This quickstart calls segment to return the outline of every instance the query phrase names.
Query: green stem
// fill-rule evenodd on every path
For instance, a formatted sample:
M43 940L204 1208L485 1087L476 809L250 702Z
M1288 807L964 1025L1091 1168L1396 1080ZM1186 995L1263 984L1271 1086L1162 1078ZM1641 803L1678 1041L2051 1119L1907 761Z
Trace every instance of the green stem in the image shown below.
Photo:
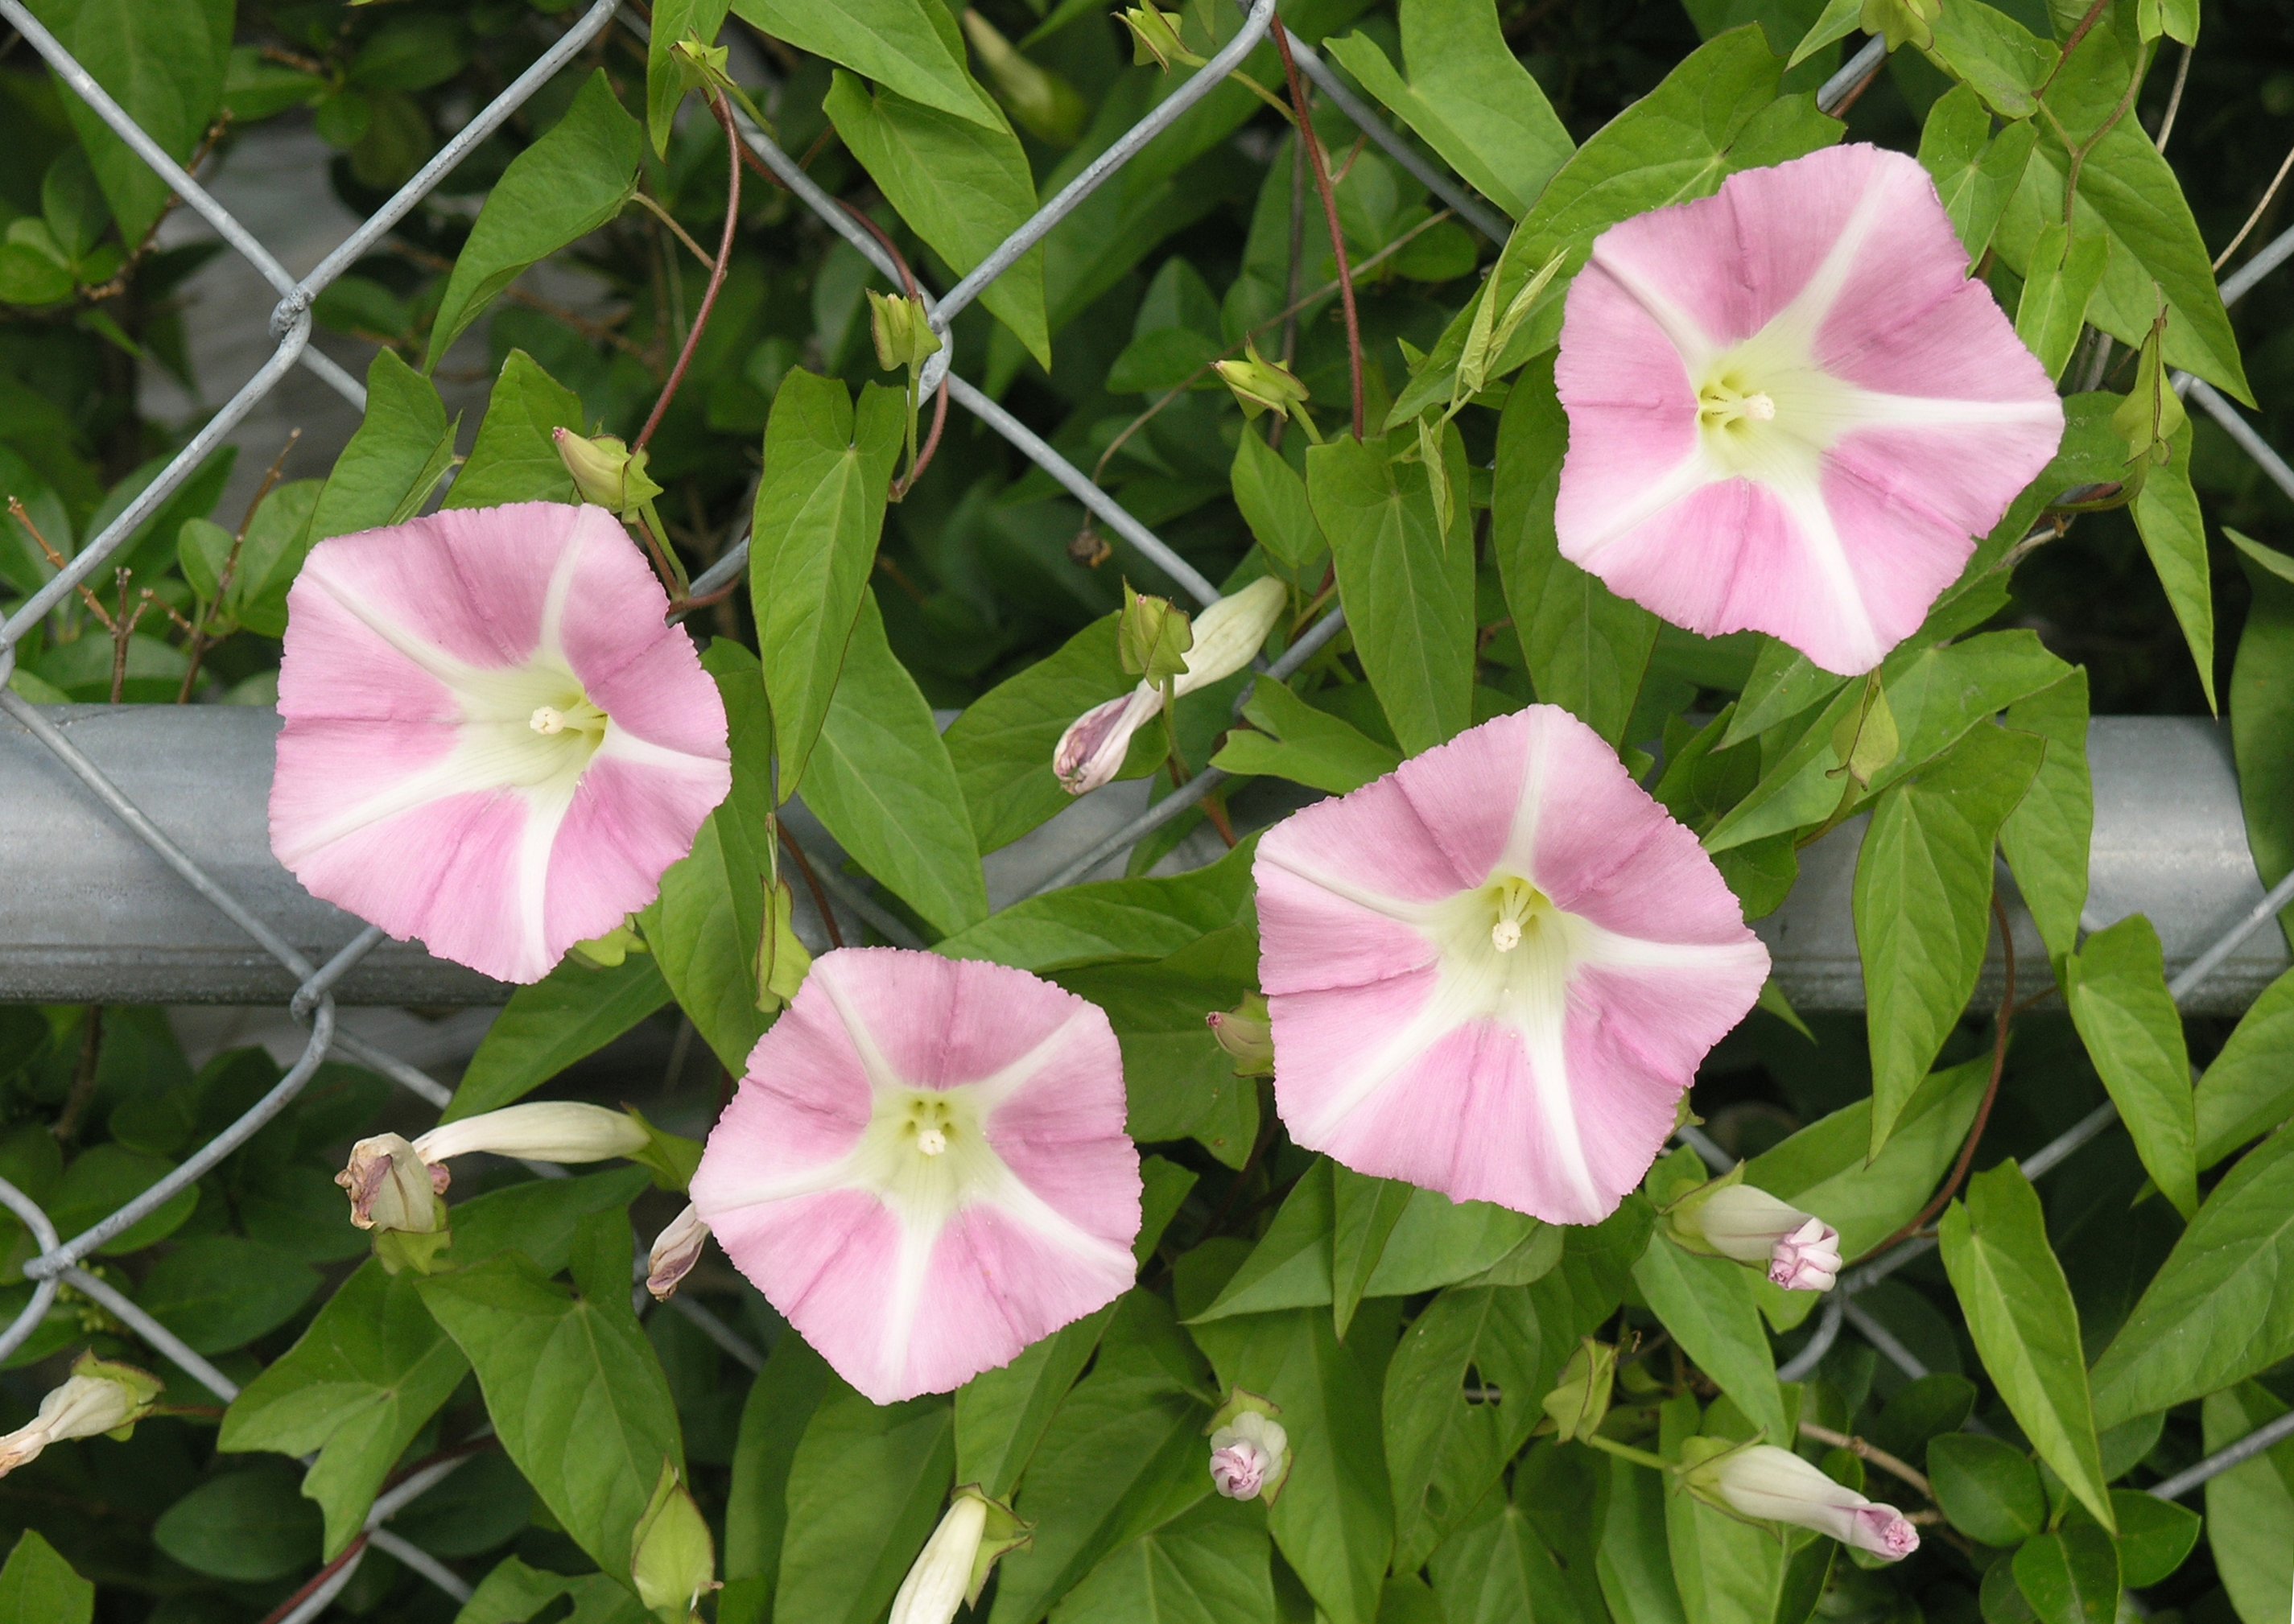
M1675 1469L1673 1464L1653 1453L1629 1446L1595 1433L1582 1440L1586 1444L1623 1459L1668 1474Z

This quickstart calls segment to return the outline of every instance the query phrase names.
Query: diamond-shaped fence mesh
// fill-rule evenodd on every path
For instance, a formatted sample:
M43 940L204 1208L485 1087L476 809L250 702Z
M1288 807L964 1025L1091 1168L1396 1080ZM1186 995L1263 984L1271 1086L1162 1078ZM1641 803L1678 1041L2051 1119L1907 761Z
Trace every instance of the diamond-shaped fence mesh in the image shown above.
M0 0L0 12L55 72L279 296L268 321L274 353L111 523L0 626L0 710L40 740L105 808L198 893L298 979L289 1009L310 1033L302 1053L265 1096L159 1182L81 1233L62 1238L42 1206L2 1178L0 1201L23 1222L40 1248L21 1268L35 1292L0 1337L0 1359L23 1345L69 1285L228 1403L240 1388L148 1313L81 1264L89 1255L206 1175L293 1100L331 1054L375 1070L443 1109L451 1092L419 1069L338 1028L331 988L386 937L371 927L316 965L188 856L44 714L6 686L22 638L124 546L296 365L305 367L362 410L364 387L310 344L317 296L372 249L471 152L617 19L622 0L595 0L563 36L305 277L292 277L266 247L121 109L20 0ZM1219 596L1214 585L1038 434L953 369L950 323L983 289L1212 89L1265 39L1275 20L1275 0L1238 0L1244 20L1232 39L949 290L923 297L942 345L922 377L925 400L942 390L1045 471L1105 526L1206 605ZM416 1470L380 1495L352 1548L308 1584L278 1624L304 1624L329 1608L369 1547L383 1550L460 1602L472 1593L458 1574L384 1524L460 1464L451 1458ZM1432 164L1348 90L1306 44L1290 42L1300 71L1375 144L1485 238L1503 241L1504 218ZM1934 1245L1911 1243L1840 1280L1808 1345L1779 1372L1789 1380L1806 1375L1849 1325L1910 1376L1925 1374L1918 1360L1853 1297ZM781 183L890 280L903 272L884 246L762 130L737 114L740 136ZM1070 863L1037 889L1070 884L1185 812L1226 776L1209 767ZM2181 373L2174 379L2291 499L2294 471L2214 389ZM2177 977L2169 988L2180 1001L2294 897L2291 875ZM2290 1414L2151 1490L2172 1499L2294 1433ZM1820 90L1818 105L1838 110L1882 68L1884 50L1871 39ZM2107 1104L2023 1163L2029 1176L2040 1176L2116 1121ZM2220 290L2233 303L2294 254L2294 230L2255 255ZM728 1354L753 1369L761 1353L704 1308L680 1298L671 1301ZM1278 680L1296 670L1343 627L1343 610L1333 609L1266 670ZM744 539L693 583L696 597L737 580L748 551ZM898 923L840 886L841 898L898 936ZM1686 1135L1716 1167L1731 1159L1692 1129ZM535 1164L535 1173L562 1177L562 1169Z

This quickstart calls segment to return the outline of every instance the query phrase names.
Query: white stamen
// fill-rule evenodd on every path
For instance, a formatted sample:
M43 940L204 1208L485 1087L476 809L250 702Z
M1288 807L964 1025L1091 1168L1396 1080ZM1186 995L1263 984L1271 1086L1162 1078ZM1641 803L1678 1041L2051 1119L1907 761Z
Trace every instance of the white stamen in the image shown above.
M942 1129L935 1125L928 1125L919 1131L916 1139L916 1149L920 1154L929 1157L939 1157L948 1149L948 1141Z
M1756 392L1743 397L1742 410L1745 417L1757 421L1772 421L1776 415L1776 406L1771 397L1764 392Z
M532 714L529 724L533 732L545 735L554 735L563 731L566 725L566 719L562 711L553 706L544 705L536 708Z
M1518 921L1509 918L1501 918L1493 923L1491 932L1492 944L1498 952L1509 952L1518 946L1522 938L1522 930Z

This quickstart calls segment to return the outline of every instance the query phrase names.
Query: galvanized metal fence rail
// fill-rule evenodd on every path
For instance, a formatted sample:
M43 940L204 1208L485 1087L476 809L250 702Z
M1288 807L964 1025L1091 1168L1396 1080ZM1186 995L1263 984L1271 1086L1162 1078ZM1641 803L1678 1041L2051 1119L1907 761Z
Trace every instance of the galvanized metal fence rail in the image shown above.
M305 277L292 277L258 239L132 119L20 0L0 0L0 12L59 77L279 296L268 323L275 351L112 523L0 625L0 710L39 740L96 800L183 881L297 979L289 1010L309 1029L305 1048L267 1095L160 1181L83 1232L63 1238L40 1205L2 1179L0 1196L40 1247L21 1270L34 1295L0 1336L0 1358L20 1347L70 1286L227 1403L239 1386L131 1300L81 1265L89 1255L204 1176L293 1100L330 1054L371 1068L442 1109L451 1092L425 1073L339 1028L332 988L386 938L368 928L321 962L313 962L164 832L52 719L6 687L21 640L149 520L294 366L305 367L362 411L364 387L311 345L313 300L374 247L472 151L615 20L622 0L594 0L561 37ZM953 318L1257 48L1275 20L1275 0L1241 0L1241 26L1221 50L1043 206L1017 232L926 308L944 345L923 376L927 394L940 388L1048 474L1114 533L1203 605L1217 598L1214 584L1038 435L953 370ZM451 1459L418 1470L377 1499L358 1545L285 1614L281 1624L306 1624L330 1607L367 1549L381 1549L460 1602L471 1589L452 1570L384 1526L389 1518L455 1469ZM1503 240L1504 218L1433 164L1347 89L1309 47L1292 44L1299 69L1378 146L1486 238ZM740 137L790 191L895 284L900 267L763 131L742 118ZM1848 1322L1908 1369L1918 1362L1853 1300L1855 1291L1919 1255L1912 1245L1843 1282L1808 1345L1785 1372L1805 1375ZM1210 768L1079 857L1037 889L1069 883L1184 813L1225 777ZM2294 472L2223 399L2201 382L2176 379L2291 497ZM2294 895L2291 878L2176 979L2181 998ZM2179 1494L2294 1432L2290 1417L2158 1486L2154 1493ZM1819 92L1819 105L1835 110L1880 69L1885 53L1877 38L1867 42ZM1277 680L1293 671L1342 628L1342 611L1332 610L1267 670ZM2294 253L2289 231L2223 284L2225 299L2234 299ZM2107 1106L2025 1164L2035 1177L2111 1124ZM754 1368L760 1352L705 1310L681 1298L676 1303L734 1358ZM697 594L730 583L745 564L745 539L694 583Z

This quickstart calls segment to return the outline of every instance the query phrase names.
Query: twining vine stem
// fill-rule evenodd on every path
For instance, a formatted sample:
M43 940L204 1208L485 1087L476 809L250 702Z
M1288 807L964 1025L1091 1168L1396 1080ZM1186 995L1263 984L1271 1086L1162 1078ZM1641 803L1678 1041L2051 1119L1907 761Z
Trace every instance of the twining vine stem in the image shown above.
M1285 28L1278 15L1269 19L1269 32L1281 57L1299 138L1305 144L1331 240L1347 338L1353 434L1358 443L1365 437L1365 422L1362 341L1355 297L1334 190L1322 145L1313 128L1303 84Z
M633 443L632 450L642 450L650 441L676 395L703 335L728 270L738 223L741 191L741 156L744 145L735 126L728 103L721 93L712 89L707 102L725 134L728 148L728 194L720 246L700 304L676 361L649 415Z

